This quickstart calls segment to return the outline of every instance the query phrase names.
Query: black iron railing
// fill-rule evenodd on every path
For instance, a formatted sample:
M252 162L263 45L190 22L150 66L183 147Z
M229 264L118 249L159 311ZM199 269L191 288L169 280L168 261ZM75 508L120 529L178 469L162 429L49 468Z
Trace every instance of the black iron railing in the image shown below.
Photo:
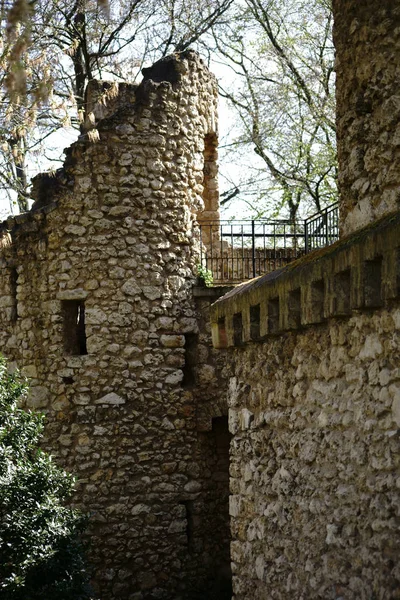
M201 265L213 273L213 278L215 283L242 281L270 272L282 267L311 250L331 244L338 239L338 205L333 205L320 213L298 223L294 223L288 220L214 221L200 221Z
M304 221L305 243L306 252L319 248L328 246L330 245L339 239L339 212L338 203L336 203L324 209L324 210L309 217Z

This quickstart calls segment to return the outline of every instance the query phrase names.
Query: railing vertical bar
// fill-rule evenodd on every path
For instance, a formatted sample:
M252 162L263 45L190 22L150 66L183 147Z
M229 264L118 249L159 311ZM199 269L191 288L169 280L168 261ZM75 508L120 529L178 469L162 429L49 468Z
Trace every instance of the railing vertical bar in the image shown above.
M288 220L272 221L260 221L252 220L235 222L229 221L199 222L200 264L213 271L214 281L244 280L270 271L286 264L300 255L331 244L338 239L339 230L338 207L334 205L325 209L318 214L303 220L298 224ZM221 236L218 240L218 230Z
M308 223L307 218L304 222L304 235L305 253L307 254L309 250L308 247L309 244L308 239Z
M265 222L263 225L263 273L265 273L267 272L267 268L266 249L266 245Z
M234 279L234 262L233 264L234 258L234 243L233 230L234 226L231 222L231 261L229 261L231 264L231 271L232 279ZM229 274L229 268L228 270L228 276Z
M223 244L223 226L221 222L219 225L220 251L220 259L217 263L217 272L219 276L220 274L220 280L224 280L224 265ZM218 228L217 226L217 230L218 232Z
M315 220L313 220L312 223L312 249L315 249L316 245L315 230Z
M252 263L253 275L253 279L256 275L256 268L255 249L255 222L253 219L251 222L252 246Z
M199 224L200 242L200 265L203 266L203 250L202 233L202 226L203 225Z
M240 239L241 257L241 269L239 266L239 251L238 254L238 277L241 272L243 279L245 276L245 271L244 266L245 262L244 258L244 237L243 224L241 224L240 227L240 231L241 235Z

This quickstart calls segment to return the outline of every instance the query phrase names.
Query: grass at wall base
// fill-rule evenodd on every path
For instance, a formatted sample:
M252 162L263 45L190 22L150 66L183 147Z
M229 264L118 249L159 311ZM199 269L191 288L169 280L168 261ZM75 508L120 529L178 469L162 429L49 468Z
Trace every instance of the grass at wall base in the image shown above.
M5 359L0 356L0 600L86 600L92 598L83 556L84 550L80 538L87 520L77 511L65 505L72 494L74 481L72 476L56 466L49 455L37 448L43 429L44 417L18 408L21 400L26 396L28 389L27 382L17 374L8 373Z

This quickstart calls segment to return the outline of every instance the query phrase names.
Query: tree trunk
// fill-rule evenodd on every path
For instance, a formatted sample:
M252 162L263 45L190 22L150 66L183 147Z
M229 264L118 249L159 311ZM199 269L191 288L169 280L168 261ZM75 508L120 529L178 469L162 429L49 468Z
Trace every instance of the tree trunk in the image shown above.
M17 201L20 212L25 212L28 210L27 191L27 183L28 179L27 174L27 168L25 160L25 139L19 136L10 138L8 141L11 151L15 170L15 176L17 184Z

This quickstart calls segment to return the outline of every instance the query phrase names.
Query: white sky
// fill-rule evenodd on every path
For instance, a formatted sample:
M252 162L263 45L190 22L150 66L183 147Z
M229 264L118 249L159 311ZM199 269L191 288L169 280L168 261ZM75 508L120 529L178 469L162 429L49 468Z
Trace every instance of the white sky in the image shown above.
M62 167L62 162L58 162L49 159L61 153L63 149L69 147L77 138L78 134L76 130L72 128L65 128L55 133L47 139L46 146L56 148L55 152L47 151L48 158L42 156L32 161L28 164L28 176L32 177L41 172ZM228 105L225 99L220 97L219 102L219 137L221 144L224 143L230 132L234 126L234 114L232 110ZM18 214L18 208L15 201L10 209L10 200L5 193L0 199L0 220L5 218L10 214ZM227 206L222 208L222 218L231 218L235 216L240 216L244 211L244 207L236 199ZM228 188L229 184L223 174L233 178L237 169L237 165L231 165L224 163L222 170L222 176L220 168L220 190ZM219 79L228 80L231 84L232 76L232 71L219 63L214 62L211 66L211 70ZM256 156L252 156L252 160L257 160Z

